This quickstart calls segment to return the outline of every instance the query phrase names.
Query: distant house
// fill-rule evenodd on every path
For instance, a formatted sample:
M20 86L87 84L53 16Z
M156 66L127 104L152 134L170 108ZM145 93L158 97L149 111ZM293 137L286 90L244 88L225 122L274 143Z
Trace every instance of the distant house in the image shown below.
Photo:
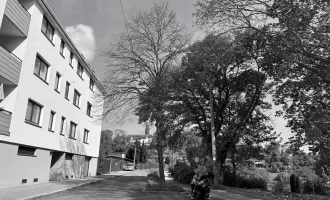
M141 144L142 146L143 143L148 146L150 146L151 142L152 144L152 139L154 138L150 137L141 135L131 135L130 138L130 143L135 143L133 142L139 141Z
M123 166L126 165L128 164L126 163L132 163L135 161L126 158L125 154L111 154L113 155L108 155L105 162L101 167L99 170L99 171L101 174L105 174L110 173L115 171L119 171L123 170Z

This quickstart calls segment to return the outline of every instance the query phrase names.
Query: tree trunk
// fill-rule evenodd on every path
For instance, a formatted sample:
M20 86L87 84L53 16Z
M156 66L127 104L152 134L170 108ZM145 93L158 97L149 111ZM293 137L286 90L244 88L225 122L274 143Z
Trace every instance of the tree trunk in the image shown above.
M236 167L235 158L235 154L236 153L232 152L232 156L231 157L233 158L231 158L233 169L233 179L235 187L237 187L237 178Z
M165 187L165 179L164 170L163 153L163 149L161 137L161 131L159 125L159 123L160 122L156 121L156 125L157 143L158 161L159 165L160 187L163 188Z

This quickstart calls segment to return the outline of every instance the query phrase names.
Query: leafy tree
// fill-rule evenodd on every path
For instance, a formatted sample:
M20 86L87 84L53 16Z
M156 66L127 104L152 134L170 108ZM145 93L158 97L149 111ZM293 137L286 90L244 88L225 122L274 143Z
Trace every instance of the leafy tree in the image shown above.
M269 117L263 114L265 110L269 109L270 105L264 101L265 96L265 92L268 88L265 82L266 76L254 58L254 53L250 47L257 48L254 44L248 42L250 37L250 32L238 33L233 37L226 37L215 35L209 35L204 40L194 43L188 50L187 55L182 58L182 66L174 75L176 90L175 96L176 104L175 111L181 114L179 118L183 124L194 124L210 150L211 139L210 134L210 102L209 97L210 89L213 96L214 118L215 124L214 128L217 142L217 160L222 166L226 160L229 150L238 143L243 136L248 135L254 138L260 142L273 137L271 133L271 125L268 123Z
M101 132L100 146L99 150L98 165L98 170L99 172L106 159L105 157L111 153L112 143L112 141L113 131L109 130L104 130L102 131Z
M139 117L141 123L146 121L155 122L157 139L157 146L159 162L160 186L165 186L163 159L163 145L167 131L166 124L166 118L163 107L166 101L169 73L172 69L178 57L184 50L190 39L186 33L184 27L177 22L175 14L169 10L168 3L162 2L153 6L149 11L141 12L126 23L127 32L122 34L110 50L104 54L109 64L109 77L105 85L106 95L104 95L105 106L104 107L106 116L115 111L121 113L122 118L126 116L134 110Z
M264 156L262 153L262 146L261 146L250 138L244 138L240 140L239 144L236 145L231 148L230 152L231 156L230 155L231 162L233 169L233 181L235 184L236 187L237 185L237 177L236 168L239 164L250 161L250 159L256 159L260 160L264 158Z
M147 161L147 155L148 157L147 153L147 149L144 143L143 143L140 148L140 158L139 162L142 163L148 162Z
M128 138L124 135L119 135L115 137L114 138L112 142L112 153L122 153L126 152L127 148L127 146L129 143L129 138Z
M329 43L330 39L328 35L329 30L330 2L319 0L314 1L309 0L305 1L295 0L291 1L279 0L272 1L264 0L226 0L222 1L212 0L200 0L197 4L197 10L198 24L203 25L207 24L212 25L221 26L223 30L231 31L239 29L247 29L252 30L264 40L262 52L258 59L274 82L274 95L275 103L283 105L284 113L278 112L288 119L288 123L295 135L292 139L292 144L297 149L302 146L307 144L312 145L313 151L322 153L321 148L329 148L329 134L327 134L329 117L329 83L330 63L329 59L330 53Z
M135 162L138 163L145 163L147 160L147 150L144 144L141 145L139 141L137 140L134 144L134 145L129 146L129 147L126 153L126 158L133 160L134 160L134 152L135 154ZM136 153L135 151L136 149Z

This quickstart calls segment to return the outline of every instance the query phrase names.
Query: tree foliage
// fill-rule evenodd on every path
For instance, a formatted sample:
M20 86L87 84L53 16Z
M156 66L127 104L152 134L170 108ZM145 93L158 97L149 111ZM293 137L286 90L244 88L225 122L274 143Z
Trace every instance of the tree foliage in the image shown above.
M166 101L169 73L174 66L179 56L184 50L190 39L182 25L177 22L175 13L170 10L166 2L155 4L149 11L142 11L126 23L127 32L121 34L121 36L115 43L113 48L103 54L109 63L109 77L106 82L105 88L106 92L105 99L105 116L115 111L120 113L123 117L134 110L140 122L156 122L158 158L162 161L162 141L166 132L166 118L164 114L163 106ZM161 186L165 185L163 167L163 162L159 162L159 167Z
M329 118L330 114L329 109L330 53L329 21L330 17L330 2L319 0L314 1L310 0L305 1L297 0L290 1L280 0L271 1L265 0L226 0L222 1L212 0L200 0L197 4L197 23L202 26L207 25L214 25L232 33L235 30L250 30L256 33L264 40L258 59L262 66L267 72L274 86L273 96L274 100L277 105L283 105L283 112L278 112L278 115L282 115L288 119L288 125L295 134L291 139L291 143L297 151L302 145L310 145L312 151L320 153L323 161L329 160L326 153L330 147L328 130L329 128Z
M269 117L264 114L264 111L270 108L270 105L264 101L265 96L265 92L268 88L265 82L266 76L254 58L254 53L246 49L252 47L258 48L248 42L250 37L250 32L243 33L238 33L233 37L225 37L218 35L210 35L203 40L192 45L188 50L187 55L183 57L182 66L175 74L176 92L174 96L176 101L176 105L175 110L181 114L179 118L183 123L190 124L194 124L210 150L211 139L210 134L210 108L209 93L211 88L214 101L215 134L217 139L217 160L223 164L231 147L236 145L242 137L250 136L259 142L266 140L271 137L271 124L269 124Z

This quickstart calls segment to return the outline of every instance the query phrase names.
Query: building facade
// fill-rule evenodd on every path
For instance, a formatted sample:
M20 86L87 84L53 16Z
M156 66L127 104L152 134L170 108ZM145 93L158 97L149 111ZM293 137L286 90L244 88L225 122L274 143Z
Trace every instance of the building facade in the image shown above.
M0 189L4 188L41 183L51 180L61 180L96 175L97 163L101 131L101 122L97 120L97 115L102 112L102 101L98 101L95 97L103 92L102 86L96 78L93 71L74 45L47 4L44 0L0 0L0 148Z

